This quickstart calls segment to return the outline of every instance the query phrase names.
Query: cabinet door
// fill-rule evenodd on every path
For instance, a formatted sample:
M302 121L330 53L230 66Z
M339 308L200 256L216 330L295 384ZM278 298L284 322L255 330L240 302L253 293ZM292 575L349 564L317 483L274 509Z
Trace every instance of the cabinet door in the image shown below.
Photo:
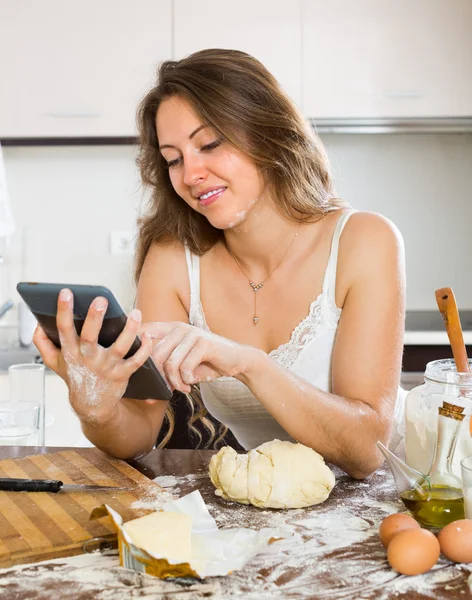
M82 0L78 2L67 2L63 0L0 0L0 137L57 137L124 136L135 135L135 116L137 103L143 94L153 83L157 63L171 57L171 0L139 0L138 4L130 0Z
M434 117L467 116L472 115L472 2L468 0L393 0L380 2L376 0L303 0L303 109L307 117Z
M301 0L290 2L283 0L240 0L236 2L223 2L219 0L175 0L175 55L178 59L203 48L230 48L244 51L256 57L269 69L292 99L299 104L301 100L301 40L300 21Z

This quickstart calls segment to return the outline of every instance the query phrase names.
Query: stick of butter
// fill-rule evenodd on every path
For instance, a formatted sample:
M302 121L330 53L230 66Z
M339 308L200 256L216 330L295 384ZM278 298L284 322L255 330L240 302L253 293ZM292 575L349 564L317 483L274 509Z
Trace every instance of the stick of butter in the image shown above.
M191 539L192 517L180 513L162 512L155 512L148 515L127 522L123 525L123 529L128 535L134 545L144 550L153 556L183 563L188 563L191 559Z

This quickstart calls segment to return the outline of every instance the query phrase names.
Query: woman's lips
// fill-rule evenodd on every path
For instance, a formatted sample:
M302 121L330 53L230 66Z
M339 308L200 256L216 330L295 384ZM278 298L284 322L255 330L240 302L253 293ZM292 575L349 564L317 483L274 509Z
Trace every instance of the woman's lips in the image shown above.
M226 190L226 188L222 188L222 189L213 194L209 197L205 199L199 200L200 206L205 207L207 207L213 204Z

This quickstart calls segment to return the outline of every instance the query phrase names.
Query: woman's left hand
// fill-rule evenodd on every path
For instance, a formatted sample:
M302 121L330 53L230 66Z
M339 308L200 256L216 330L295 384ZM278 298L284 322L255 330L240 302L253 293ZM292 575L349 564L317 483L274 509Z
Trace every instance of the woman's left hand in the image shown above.
M156 342L154 347L152 357L158 369L165 376L171 388L187 393L191 390L191 384L213 381L223 376L236 377L246 374L249 368L254 362L255 355L263 352L250 346L240 344L182 322L151 322L143 325L140 332L141 336L146 330Z

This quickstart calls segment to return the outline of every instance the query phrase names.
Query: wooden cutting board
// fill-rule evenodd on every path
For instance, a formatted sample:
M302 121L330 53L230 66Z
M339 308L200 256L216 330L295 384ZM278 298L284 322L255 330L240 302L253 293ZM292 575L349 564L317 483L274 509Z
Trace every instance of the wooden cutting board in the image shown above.
M154 502L158 502L165 492L162 488L123 461L114 459L95 448L68 450L50 454L39 454L17 459L0 460L0 477L59 479L65 483L125 486L133 489L117 491L60 492L56 493L34 492L12 492L0 491L0 567L9 567L14 565L83 553L83 543L97 537L112 539L116 534L109 517L91 521L89 517L94 508L106 503L116 510L125 521L150 513Z

